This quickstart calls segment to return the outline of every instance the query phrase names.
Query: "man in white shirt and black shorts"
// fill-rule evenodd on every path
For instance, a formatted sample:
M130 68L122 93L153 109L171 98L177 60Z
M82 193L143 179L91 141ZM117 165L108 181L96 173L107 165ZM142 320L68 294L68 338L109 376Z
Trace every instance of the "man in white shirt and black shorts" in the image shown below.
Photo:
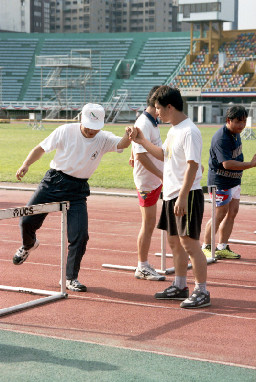
M163 85L156 90L152 97L159 117L162 121L172 124L162 148L154 145L146 139L138 128L137 135L131 130L130 138L142 145L149 152L158 159L164 161L163 184L163 205L158 227L167 231L167 238L173 254L175 273L174 283L163 291L155 294L155 298L169 300L185 300L179 305L183 308L198 308L210 305L210 293L206 290L207 268L206 258L201 249L199 240L204 209L204 198L200 183L202 176L201 158L202 144L202 139L200 131L188 117L183 113L183 101L179 89ZM192 264L195 280L195 288L190 297L187 282L187 269L189 256Z
M67 213L68 253L66 272L66 286L69 290L83 292L87 290L86 286L80 283L77 279L82 258L85 252L88 239L88 219L86 198L90 195L88 180L98 166L103 155L108 152L121 152L131 144L127 132L122 139L109 132L103 131L105 112L101 105L88 103L83 107L82 112L81 122L64 124L55 129L52 133L31 151L21 167L17 171L16 176L19 181L27 173L30 165L39 160L44 153L48 153L56 149L55 155L50 164L50 170L48 170L28 204L32 205L64 201L70 201L70 207ZM36 232L42 225L47 213L22 217L20 221L21 234L23 242L21 247L17 251L13 258L13 263L18 266L25 261L32 250L37 249L39 242L36 237Z

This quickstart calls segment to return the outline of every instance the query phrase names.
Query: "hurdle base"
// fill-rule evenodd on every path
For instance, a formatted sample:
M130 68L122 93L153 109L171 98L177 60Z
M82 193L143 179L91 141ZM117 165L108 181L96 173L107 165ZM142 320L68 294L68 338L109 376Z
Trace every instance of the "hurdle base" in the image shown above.
M256 241L249 241L243 240L229 239L228 242L231 243L237 244L252 245L256 245ZM255 234L256 232L256 231L254 232Z
M107 268L123 270L131 271L135 271L137 267L131 266L125 266L109 264L102 264L102 267ZM156 271L160 274L166 274L166 271L164 270L156 269Z
M0 317L9 314L23 310L33 307L41 305L54 301L68 297L68 295L69 294L60 292L50 291L35 289L19 287L15 287L0 285L0 290L12 291L39 295L46 295L46 297L44 297L31 301L26 302L22 304L17 305L1 309L0 310Z
M173 254L166 254L165 256L169 258L173 258ZM156 255L154 256L158 256L161 257L162 255L162 253L158 252L154 254Z
M207 264L217 263L215 262L217 262L217 258L207 258Z
M107 268L123 270L131 271L135 271L136 269L136 267L132 266L125 266L110 264L102 264L102 267ZM156 269L157 273L165 275L175 273L175 268L173 267L163 270L161 269ZM216 263L218 259L214 258L207 258L207 265L209 264ZM190 263L189 262L187 269L191 269L192 268L192 264Z
M166 269L165 274L170 274L175 273L175 268L173 267ZM215 258L207 258L207 265L209 264L216 263L217 261L217 259ZM192 269L192 265L190 262L187 267L187 269Z

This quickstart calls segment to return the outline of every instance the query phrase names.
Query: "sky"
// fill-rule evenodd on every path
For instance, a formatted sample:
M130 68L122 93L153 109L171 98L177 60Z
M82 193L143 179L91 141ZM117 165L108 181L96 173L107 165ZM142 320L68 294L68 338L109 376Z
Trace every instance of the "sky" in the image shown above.
M238 29L256 29L256 0L239 0L239 6L238 4L239 9L238 24Z

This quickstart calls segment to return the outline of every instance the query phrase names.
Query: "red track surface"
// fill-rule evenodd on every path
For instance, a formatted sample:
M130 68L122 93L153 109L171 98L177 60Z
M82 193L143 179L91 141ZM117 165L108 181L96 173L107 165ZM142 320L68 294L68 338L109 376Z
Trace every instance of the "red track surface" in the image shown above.
M162 290L171 283L173 276L168 274L166 282L149 282L135 279L132 272L102 268L103 263L137 266L136 240L140 225L140 212L136 199L107 196L99 196L91 195L88 200L90 238L79 276L79 280L87 285L88 293L70 292L68 299L63 300L2 317L0 321L0 329L4 329L109 345L157 352L175 356L226 363L256 368L256 292L255 280L256 262L256 246L232 244L232 248L243 256L240 260L219 261L208 267L208 288L211 292L212 306L197 310L180 310L178 302L168 301L158 301L153 298L155 292ZM38 235L40 246L22 266L12 265L12 257L15 251L20 245L20 236L17 218L0 221L0 258L2 285L6 285L57 291L60 277L60 217L57 212L48 216ZM232 235L232 239L256 240L256 210L255 206L241 206ZM0 209L25 205L32 192L0 190ZM0 309L39 297L15 292L0 291ZM155 267L160 268L160 258L154 256L154 252L160 252L160 230L155 230L152 241L149 260ZM203 227L210 216L210 204L206 203ZM189 288L193 290L193 275L190 269L188 274ZM172 258L167 258L167 267L173 267Z

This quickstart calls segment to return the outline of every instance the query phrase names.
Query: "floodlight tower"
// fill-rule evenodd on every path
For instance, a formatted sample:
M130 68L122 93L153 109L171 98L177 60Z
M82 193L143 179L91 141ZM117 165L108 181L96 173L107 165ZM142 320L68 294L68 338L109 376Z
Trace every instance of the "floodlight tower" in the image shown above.
M181 22L189 22L190 24L191 38L190 53L187 57L187 64L191 64L196 56L202 49L205 44L208 46L208 53L205 57L205 63L208 64L211 60L213 54L217 53L221 43L223 27L223 22L234 22L235 16L235 4L238 0L204 0L202 3L202 0L179 0L178 21ZM200 36L196 38L194 36L194 26L200 24ZM195 52L193 52L193 46L196 41L196 45Z

